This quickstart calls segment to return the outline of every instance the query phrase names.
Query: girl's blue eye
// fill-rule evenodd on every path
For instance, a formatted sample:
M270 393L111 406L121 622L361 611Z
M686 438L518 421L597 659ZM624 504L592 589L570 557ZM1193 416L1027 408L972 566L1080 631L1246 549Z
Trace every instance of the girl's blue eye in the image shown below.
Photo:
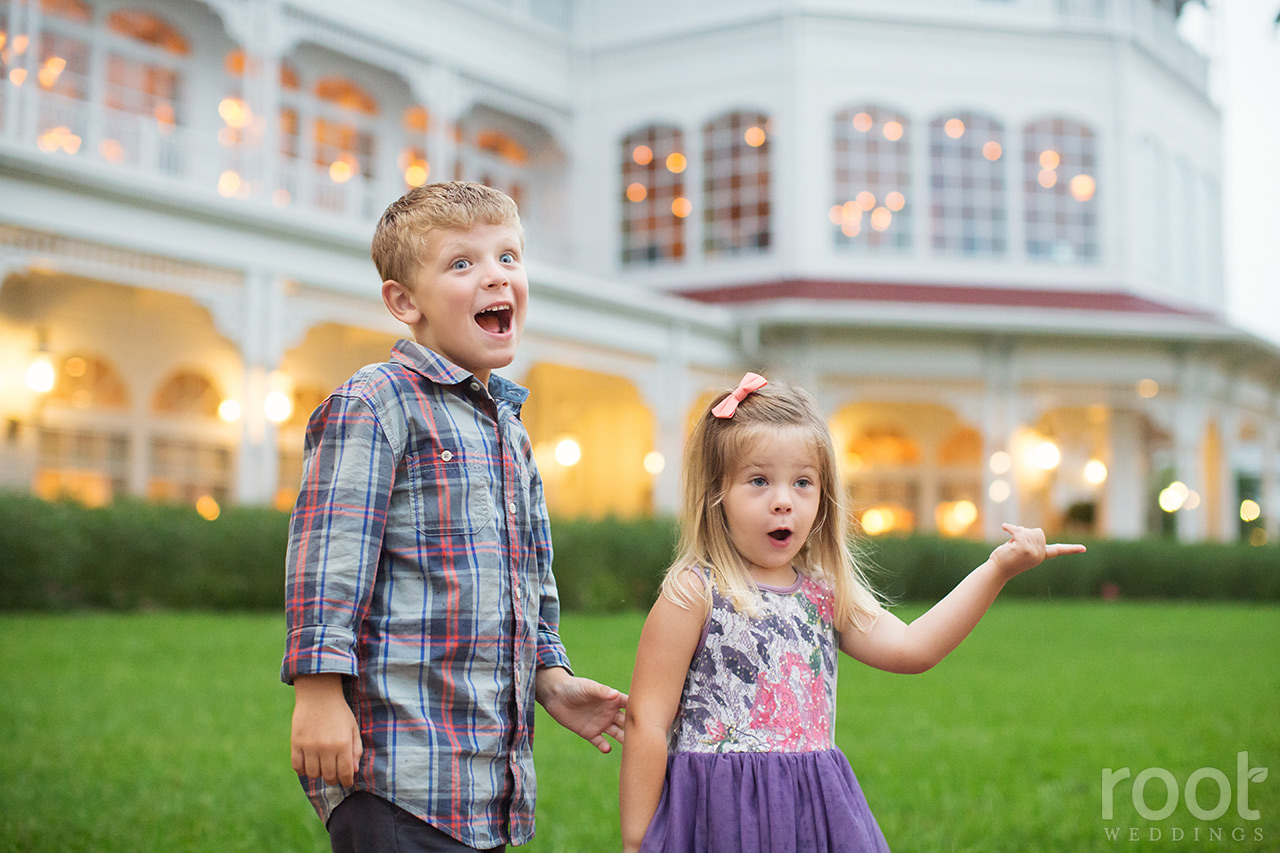
M750 484L754 486L762 486L767 485L767 480L762 476L757 476L751 479Z
M796 486L803 488L808 487L812 485L812 481L807 478L801 478L796 481Z

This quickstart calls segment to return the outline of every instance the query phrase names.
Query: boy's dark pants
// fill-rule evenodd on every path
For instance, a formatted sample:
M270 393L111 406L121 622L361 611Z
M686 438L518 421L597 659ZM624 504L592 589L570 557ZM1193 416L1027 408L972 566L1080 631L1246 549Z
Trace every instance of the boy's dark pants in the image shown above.
M476 851L471 847L467 846L388 801L371 793L360 791L347 796L333 811L328 822L331 845L334 853L455 853L459 851ZM498 851L506 851L503 846L494 849Z

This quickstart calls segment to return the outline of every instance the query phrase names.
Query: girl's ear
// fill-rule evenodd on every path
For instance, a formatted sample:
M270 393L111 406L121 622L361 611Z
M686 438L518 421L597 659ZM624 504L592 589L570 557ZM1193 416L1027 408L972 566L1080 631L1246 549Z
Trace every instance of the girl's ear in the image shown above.
M387 280L382 283L381 294L385 305L391 314L398 320L410 326L416 325L422 318L422 313L417 306L413 293L403 284L394 280Z

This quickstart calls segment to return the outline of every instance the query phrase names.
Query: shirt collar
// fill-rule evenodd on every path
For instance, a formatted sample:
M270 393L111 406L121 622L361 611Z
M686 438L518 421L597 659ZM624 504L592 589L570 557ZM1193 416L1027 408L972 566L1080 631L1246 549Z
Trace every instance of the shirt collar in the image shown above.
M415 341L401 338L392 349L391 360L403 364L436 384L445 385L460 385L474 378L474 374L462 368ZM519 384L491 372L487 390L493 399L506 401L519 406L529 397L529 391Z

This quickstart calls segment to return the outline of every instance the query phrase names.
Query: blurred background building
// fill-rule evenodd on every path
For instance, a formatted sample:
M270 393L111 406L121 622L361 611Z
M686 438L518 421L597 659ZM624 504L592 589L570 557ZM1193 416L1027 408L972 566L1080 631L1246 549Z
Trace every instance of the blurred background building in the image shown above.
M0 0L0 476L3 486L98 503L125 495L199 503L209 515L227 501L291 504L300 476L303 426L312 408L361 364L383 360L400 331L382 306L367 246L378 214L410 186L453 177L483 181L511 193L525 218L533 299L520 360L504 372L534 392L525 412L554 514L632 515L673 510L681 442L708 394L752 368L811 388L830 419L859 520L869 533L914 530L996 538L1003 519L1125 538L1172 530L1187 540L1276 537L1280 503L1280 349L1227 321L1223 280L1221 117L1209 96L1207 60L1178 37L1173 0L440 0L344 3L295 0Z

